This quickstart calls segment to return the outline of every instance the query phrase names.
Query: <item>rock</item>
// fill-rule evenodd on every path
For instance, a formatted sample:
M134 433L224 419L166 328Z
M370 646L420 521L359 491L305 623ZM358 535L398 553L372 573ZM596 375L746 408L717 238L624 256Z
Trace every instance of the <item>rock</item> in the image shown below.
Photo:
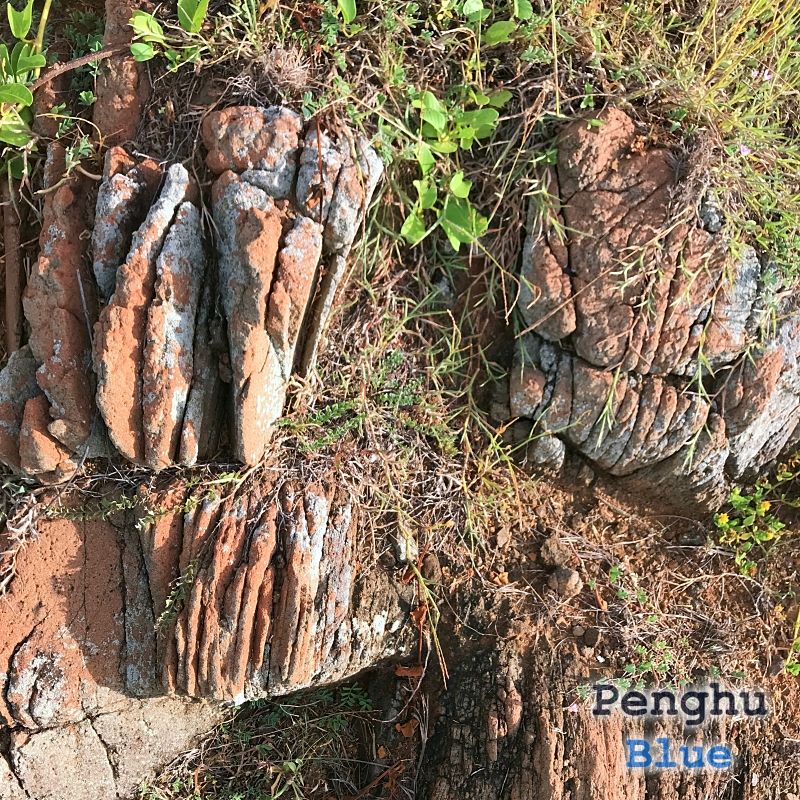
M49 433L48 426L51 421L49 411L50 407L46 395L40 394L26 401L19 437L20 466L23 472L32 476L38 476L43 483L58 483L68 479L74 475L78 467L71 457L71 452Z
M234 458L247 464L256 464L263 457L271 432L272 425L282 412L285 393L285 383L280 367L280 360L265 325L268 304L282 233L283 213L266 193L237 178L233 173L226 173L214 186L214 217L219 233L219 287L227 322L231 363L234 416Z
M125 260L130 249L133 235L141 223L152 202L162 176L161 171L156 163L149 160L137 164L122 148L115 147L108 150L105 157L104 176L98 191L92 240L93 269L101 302L106 303L115 291L117 270Z
M583 636L583 641L585 646L591 648L596 648L601 639L601 631L594 627L590 627L585 632Z
M548 586L559 594L562 598L567 599L571 598L579 594L583 589L583 583L578 572L569 568L559 567L548 577Z
M563 441L556 436L544 435L533 439L526 449L526 461L535 468L558 472L563 467L566 455L566 449Z
M153 299L156 279L156 261L178 207L185 201L189 187L189 177L183 165L176 164L169 169L165 184L158 199L151 208L144 222L133 237L131 249L125 262L118 271L115 291L95 327L94 364L97 375L97 402L112 441L121 454L135 463L144 464L145 448L142 417L142 379L143 353L149 306Z
M206 161L209 168L218 175L227 171L246 172L243 178L275 199L285 199L291 195L297 169L299 142L302 130L302 118L296 113L284 107L276 106L265 109L248 106L237 106L208 114L203 121L202 134L208 153Z
M287 383L293 371L296 350L299 343L306 314L316 282L318 266L322 250L322 229L319 224L304 216L298 216L286 235L278 256L278 263L267 315L267 330L276 354L283 379Z
M87 218L84 200L88 189L87 178L80 176L72 178L45 196L44 218L40 238L40 255L28 282L23 299L24 312L31 329L29 344L38 363L37 380L50 402L50 433L73 452L83 446L91 435L94 410L90 331L96 317L95 288L85 263ZM54 142L48 149L45 180L46 186L55 187L66 173L65 150Z
M116 800L117 796L112 767L108 760L106 751L102 741L90 722L86 720L78 724L41 731L29 738L24 734L14 734L12 738L12 754L14 771L27 795L34 798L57 798L61 800L81 800L89 796L95 800ZM66 753L70 754L69 758L64 757Z
M698 211L698 215L705 230L711 233L718 233L722 228L725 223L724 213L720 207L717 199L712 195L706 195L702 200Z
M192 203L184 202L178 209L176 218L167 235L156 263L155 297L149 308L142 371L142 391L145 462L150 468L158 470L172 465L177 457L185 409L193 376L195 327L202 282L205 272L205 259L200 214Z
M300 156L296 187L296 200L301 213L326 227L339 174L345 160L345 155L326 133L317 129L313 129L305 135Z
M134 11L140 8L139 0L105 0L105 28L103 42L105 47L122 46L123 53L104 60L101 64L96 90L96 99L93 109L93 121L100 139L108 145L120 144L135 138L143 107L149 97L150 89L144 65L136 63L128 51L133 34L129 21Z
M773 268L764 269L753 248L744 248L733 261L724 238L679 220L690 217L672 206L679 187L672 155L662 148L648 148L631 119L617 109L607 109L599 129L573 122L560 133L558 163L541 178L556 196L544 215L536 202L531 205L520 273L520 313L526 328L519 337L509 377L509 410L512 416L532 421L544 449L527 453L528 460L558 463L563 459L555 440L571 446L598 468L626 480L627 487L649 486L668 506L670 474L675 507L706 506L723 493L728 480L755 472L778 455L800 422L800 364L793 331L800 332L800 311L776 295ZM779 309L780 328L757 346L771 307Z
M201 459L210 459L216 448L221 426L219 422L223 392L219 372L218 358L212 331L212 321L216 283L210 270L207 269L195 327L194 360L192 371L192 382L184 411L178 460L182 466L193 466Z
M27 401L37 396L40 392L36 379L36 362L29 346L26 345L13 353L0 373L0 461L15 470L20 468L19 438Z
M327 253L336 253L346 256L365 218L368 205L383 172L383 164L378 156L366 140L360 138L353 142L345 140L339 143L343 154L342 165L339 171L331 201L324 233L325 248ZM353 158L352 150L356 150Z
M579 638L583 636L585 632L585 628L579 625L575 625L572 629L572 634L575 638Z
M542 545L540 555L542 561L546 566L562 567L568 564L571 558L571 554L569 549L561 540L558 534L553 533L547 538Z

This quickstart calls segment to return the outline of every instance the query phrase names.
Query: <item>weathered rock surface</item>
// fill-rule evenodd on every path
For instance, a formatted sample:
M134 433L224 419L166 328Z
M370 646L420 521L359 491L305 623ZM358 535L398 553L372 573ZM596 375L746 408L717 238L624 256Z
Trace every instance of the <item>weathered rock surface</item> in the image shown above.
M40 392L36 379L36 371L37 365L30 348L27 344L11 355L7 364L0 372L0 462L14 469L20 469L19 437L27 401L37 396Z
M727 479L755 472L778 455L800 420L800 371L797 335L800 316L789 300L774 299L773 280L752 248L733 261L724 238L693 223L687 209L673 207L679 184L673 159L668 150L647 147L629 117L613 108L602 115L603 125L596 130L575 122L560 135L558 163L542 177L552 199L545 213L532 205L521 265L519 307L524 326L509 380L510 414L535 422L534 431L544 441L555 435L613 476L631 476L630 486L668 486L671 474L681 488L671 487L674 501L681 504L689 497L712 506L724 492ZM564 455L551 447L552 458L534 441L528 449L532 462L558 467ZM769 303L778 305L778 329L767 329Z
M282 413L288 381L297 362L304 371L312 363L345 271L346 260L382 171L380 160L366 142L345 135L337 142L313 125L303 137L300 117L283 109L242 107L209 114L202 127L211 170L221 174L214 187L214 217L219 236L220 292L227 322L232 378L234 457L246 463L256 463L265 452L273 424Z
M19 785L33 798L58 797L124 797L150 770L190 746L192 739L220 718L221 707L177 697L240 702L247 698L279 695L304 687L336 681L408 650L415 640L413 627L404 624L413 605L413 588L400 586L380 567L360 573L357 504L327 479L322 483L258 481L224 498L196 488L194 496L178 481L159 489L140 489L141 508L117 512L109 519L39 519L35 535L17 557L17 574L0 610L0 702L0 721L10 733L7 755Z
M156 163L148 160L136 163L120 146L108 150L105 158L104 177L98 192L92 241L93 269L100 300L106 304L115 290L117 272L130 250L133 236L151 205L162 177L161 170Z
M87 180L82 177L72 177L46 197L40 244L40 256L30 277L23 299L24 312L30 327L30 348L38 363L37 382L50 401L50 433L73 452L85 445L91 433L94 414L93 382L90 369L91 351L90 331L96 317L96 292L85 260L87 223L85 203ZM64 148L55 142L48 149L45 184L55 188L66 171Z
M200 214L195 206L188 202L181 205L156 263L155 297L149 308L142 375L143 387L142 408L145 445L145 461L150 468L159 469L172 465L176 461L186 404L193 376L195 327L202 283L206 270Z
M46 416L41 399L30 405L24 430L24 460L20 465L20 427L26 406L10 398L12 423L3 461L46 483L67 480L86 459L108 452L108 442L127 460L157 471L178 464L189 466L214 456L220 443L231 441L233 458L251 466L264 458L274 424L282 414L292 373L310 368L346 270L348 255L382 171L380 159L363 139L356 140L345 127L336 139L313 125L305 134L302 117L287 108L237 107L209 114L202 127L210 168L219 174L212 191L213 237L205 235L196 186L180 163L164 169L151 160L131 157L121 146L108 150L97 198L91 242L91 271L87 267L86 179L71 178L46 196L40 258L25 295L25 312L31 329L30 346L37 368L37 382L49 402ZM49 153L47 185L56 187L65 169L64 150L53 144ZM209 258L208 247L214 241L218 258Z
M93 121L102 139L109 145L118 145L135 138L143 107L150 94L150 88L145 67L134 60L130 54L129 49L133 34L129 21L134 11L145 7L141 0L105 0L105 28L103 41L104 47L120 47L121 53L105 61L98 77L95 103L93 113Z

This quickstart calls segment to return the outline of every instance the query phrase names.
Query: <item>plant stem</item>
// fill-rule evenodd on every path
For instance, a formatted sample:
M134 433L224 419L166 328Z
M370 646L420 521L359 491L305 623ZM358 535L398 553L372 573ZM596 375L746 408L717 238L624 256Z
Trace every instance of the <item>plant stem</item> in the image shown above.
M38 54L42 53L44 42L44 37L47 23L52 4L52 0L45 0L40 19L34 44L34 52ZM42 68L36 68L34 75L34 79L38 79Z

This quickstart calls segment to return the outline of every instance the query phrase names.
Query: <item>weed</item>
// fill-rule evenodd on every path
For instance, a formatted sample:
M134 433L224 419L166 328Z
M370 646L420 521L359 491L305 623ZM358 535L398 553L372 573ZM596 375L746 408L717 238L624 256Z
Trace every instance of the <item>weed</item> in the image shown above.
M786 524L780 519L779 512L783 509L800 507L800 498L796 498L796 481L800 473L800 453L777 468L774 477L759 480L749 492L737 487L731 491L726 508L715 515L714 522L719 532L720 543L733 547L735 563L743 575L754 575L758 569L757 556L758 550L763 551L765 545L778 539L786 532Z

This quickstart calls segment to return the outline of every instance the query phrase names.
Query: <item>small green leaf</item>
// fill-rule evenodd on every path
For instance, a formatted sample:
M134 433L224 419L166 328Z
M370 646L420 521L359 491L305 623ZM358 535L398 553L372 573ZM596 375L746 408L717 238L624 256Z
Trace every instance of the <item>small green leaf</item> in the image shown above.
M436 186L433 181L428 178L420 180L414 180L413 184L417 190L419 201L419 207L424 210L432 208L435 204L438 197L438 192Z
M458 146L456 142L452 141L442 141L438 142L432 141L429 146L435 152L442 154L447 154L452 153L458 150Z
M414 105L421 110L421 120L429 124L437 133L441 134L445 130L448 118L444 107L438 99L429 91L424 91L418 100L414 101Z
M417 244L424 239L428 232L419 210L415 208L404 222L400 232L407 242L413 246Z
M512 99L512 92L506 89L502 89L495 92L490 96L489 103L493 108L502 108Z
M492 24L487 30L484 38L486 45L490 46L510 41L511 35L516 29L517 25L512 19L507 21L499 21Z
M357 9L355 0L337 0L339 10L345 23L348 24L352 22L357 16Z
M514 0L513 5L513 13L516 18L524 21L532 19L533 14L533 8L530 0Z
M28 87L18 83L11 83L13 84L0 85L0 103L4 103L26 107L32 105L33 101L33 95Z
M417 144L416 153L416 158L423 174L424 175L428 174L435 164L435 159L431 150L430 146L424 143Z
M44 55L38 54L32 54L22 53L18 59L16 64L15 73L17 77L24 75L37 69L43 68L47 63Z
M178 17L181 27L187 32L191 34L197 34L201 29L206 17L208 6L208 0L178 0Z
M16 112L12 110L0 117L0 142L6 143L15 147L23 147L29 144L33 137L33 135L29 127Z
M464 178L464 173L460 170L453 175L450 180L449 187L452 194L459 198L464 199L468 198L472 186L472 182Z
M484 234L488 227L488 220L477 212L467 200L448 195L443 209L440 215L439 220L441 226L445 232L454 250L458 252L461 244L471 244Z
M7 9L8 19L12 34L19 40L25 39L29 32L32 24L33 4L34 0L29 0L23 10L17 11L10 1L7 4Z
M152 44L144 42L136 42L131 45L131 54L136 62L145 62L154 58L156 54L155 50Z
M144 42L164 44L166 40L163 28L158 22L153 15L142 11L135 11L129 22L134 32L134 37Z
M465 0L462 8L462 12L466 17L483 11L484 7L482 0Z
M79 93L79 100L83 105L88 107L94 104L96 100L96 97L93 91L89 90L86 90Z

